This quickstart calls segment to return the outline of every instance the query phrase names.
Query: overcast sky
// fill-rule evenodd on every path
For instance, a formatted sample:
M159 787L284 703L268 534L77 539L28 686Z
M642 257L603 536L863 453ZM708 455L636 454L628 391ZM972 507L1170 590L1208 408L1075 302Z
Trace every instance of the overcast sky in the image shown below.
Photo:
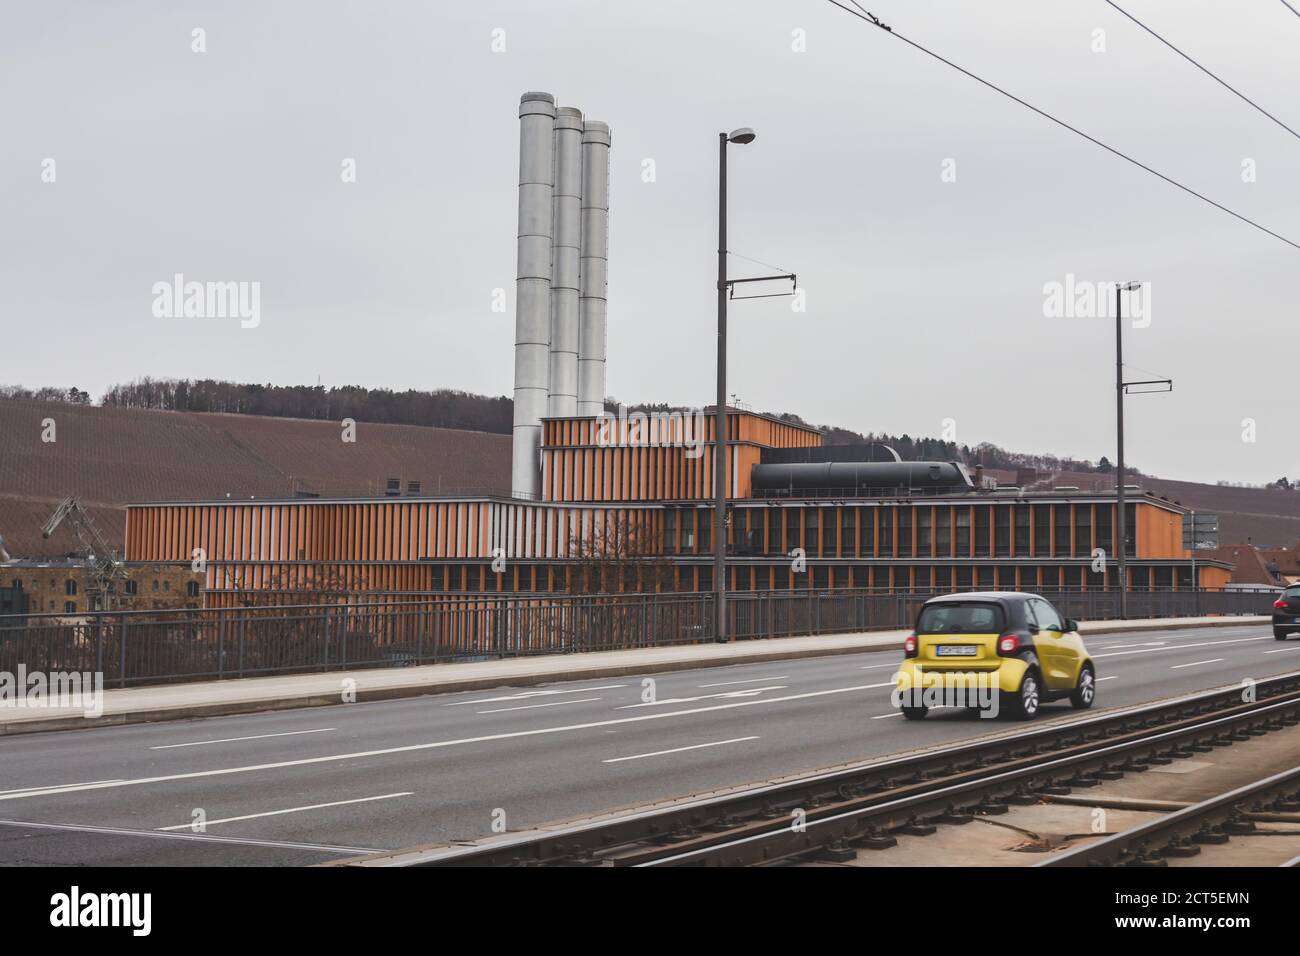
M731 249L799 273L807 311L779 298L733 305L729 390L759 409L793 411L818 424L937 437L952 418L958 441L1095 459L1114 454L1113 322L1043 315L1046 283L1150 280L1150 325L1125 330L1131 378L1173 377L1174 392L1129 399L1128 460L1161 477L1258 482L1300 473L1294 432L1300 252L1169 186L821 0L613 2L7 2L0 13L0 384L79 386L97 398L107 385L145 375L511 393L519 94L540 89L612 126L608 389L621 400L706 405L714 392L717 131L752 125L758 140L731 150ZM1281 234L1300 243L1300 142L1099 0L992 2L872 0L866 6L901 33ZM1300 128L1300 19L1277 0L1122 0L1119 4L1292 127ZM178 273L191 280L260 282L260 325L242 329L237 318L155 318L153 285ZM344 159L356 159L356 183L341 182ZM491 310L496 288L508 290L508 311ZM206 31L206 53L192 52L194 28ZM1243 441L1243 419L1255 420L1256 441ZM495 29L504 30L505 52L492 52Z

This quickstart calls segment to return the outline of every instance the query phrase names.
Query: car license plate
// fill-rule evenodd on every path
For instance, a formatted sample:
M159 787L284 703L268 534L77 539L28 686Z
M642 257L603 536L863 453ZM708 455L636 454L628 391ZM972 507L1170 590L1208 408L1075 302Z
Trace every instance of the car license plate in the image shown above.
M976 656L979 648L975 645L938 645L936 650L937 656L951 657L964 656Z

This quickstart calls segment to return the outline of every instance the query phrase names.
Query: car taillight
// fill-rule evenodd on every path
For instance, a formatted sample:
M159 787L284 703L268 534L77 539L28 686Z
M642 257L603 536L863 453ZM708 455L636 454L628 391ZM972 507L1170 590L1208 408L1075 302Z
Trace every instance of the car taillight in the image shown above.
M915 658L918 654L918 650L919 642L914 632L905 638L903 646L905 654L905 658Z
M1274 609L1284 609L1288 607L1287 603L1285 599L1279 598L1273 604Z
M1015 654L1021 646L1020 638L1016 634L1008 633L999 638L997 646L997 650L999 655L1007 656Z

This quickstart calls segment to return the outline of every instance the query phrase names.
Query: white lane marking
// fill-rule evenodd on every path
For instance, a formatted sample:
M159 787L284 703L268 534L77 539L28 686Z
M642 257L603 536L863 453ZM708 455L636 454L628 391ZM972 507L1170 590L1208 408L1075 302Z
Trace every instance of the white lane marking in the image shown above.
M648 753L602 760L602 763L616 763L689 751L760 739L760 736L748 736L720 741L694 745Z
M859 669L870 669L893 668L897 668L901 667L902 662L895 662L893 663L863 666Z
M1109 653L1091 655L1095 659L1155 652L1163 650L1180 650L1201 647L1227 645L1264 640L1272 640L1272 637L1253 637L1222 641L1193 643L1189 644L1171 644L1167 646L1117 651Z
M478 714L488 714L545 708L602 700L604 698L598 697L553 702L541 704L525 705L511 707L490 709L476 712Z
M696 702L701 700L752 697L769 690L787 689L788 685L771 685L771 686L689 697L667 698L633 704L623 705L615 709L633 709Z
M0 791L0 795L12 793L20 793L48 789L50 785L46 785L41 787L35 787L17 788ZM105 778L107 779L96 781L92 781L92 783L105 783L118 782L126 778Z
M150 750L172 749L186 747L279 737L327 732L337 730L331 727L308 730L255 735L241 737L194 741L165 745L151 746Z
M849 693L895 686L894 681L814 691L779 697L739 701L674 711L651 713L554 727L538 728L341 754L296 759L277 762L114 781L61 786L9 795L0 794L1 801L102 789L107 789L245 773L445 748L462 745L586 730L639 722L708 713L717 711Z
M156 831L84 825L40 823L14 820L0 820L0 826L22 827L63 831L95 833L106 835L125 836L245 845L337 853L376 853L384 851L374 848L352 847L264 840L189 833L165 833Z
M1222 662L1226 659L1220 658L1218 659L1211 659L1177 665L1173 665L1170 669L1179 669L1213 663Z
M1290 647L1285 647L1263 652L1263 653L1268 654L1278 653L1287 651L1300 650L1300 644L1297 644Z
M1100 646L1099 649L1129 648L1132 647L1160 647L1167 646L1170 642L1158 641L1153 642L1131 643L1109 644Z
M623 688L628 684L614 684L563 690L555 690L551 689L520 692L513 695L452 702L443 704L447 707L472 705L530 699L536 697L589 692L600 690Z
M206 826L306 811L389 799L412 795L413 791L388 794L291 808L206 821ZM192 829L191 822L177 825L155 828L159 831L167 832Z
M789 675L780 675L761 678L713 683L697 685L701 689L725 686L753 683L760 683L764 681L772 680L789 679Z
M902 716L901 711L898 711L891 713L872 717L873 720L878 719L885 719L893 717L898 717Z
M1099 682L1117 679L1117 675L1104 676L1106 677L1095 678L1095 682Z

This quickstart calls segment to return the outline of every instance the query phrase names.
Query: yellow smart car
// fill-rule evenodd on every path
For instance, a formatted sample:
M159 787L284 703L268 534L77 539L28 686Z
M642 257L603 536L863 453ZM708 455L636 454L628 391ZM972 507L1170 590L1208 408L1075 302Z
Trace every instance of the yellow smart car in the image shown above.
M994 717L1002 711L1017 719L1033 718L1043 702L1068 697L1075 708L1084 709L1094 704L1097 672L1073 620L1063 617L1047 600L1035 594L1020 592L967 592L932 598L921 607L914 632L904 640L905 659L896 678L895 701L907 719L920 720L934 706L964 706Z

